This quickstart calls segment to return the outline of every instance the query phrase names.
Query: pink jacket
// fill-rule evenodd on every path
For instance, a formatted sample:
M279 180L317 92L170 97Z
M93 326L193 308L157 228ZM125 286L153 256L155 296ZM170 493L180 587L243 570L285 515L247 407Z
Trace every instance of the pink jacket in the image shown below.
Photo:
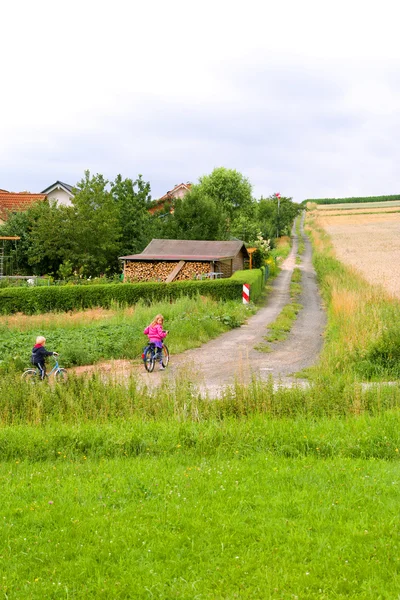
M146 327L143 333L146 335L148 335L150 343L160 343L166 337L167 333L167 332L163 330L161 325L157 324L154 326L150 325Z

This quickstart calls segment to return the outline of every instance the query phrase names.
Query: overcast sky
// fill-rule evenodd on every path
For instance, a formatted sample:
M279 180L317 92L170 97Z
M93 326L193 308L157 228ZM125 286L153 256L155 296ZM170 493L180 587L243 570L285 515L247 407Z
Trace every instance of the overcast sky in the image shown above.
M135 179L140 172L151 185L153 198L157 198L178 183L192 181L220 166L238 170L250 180L255 198L278 192L297 201L312 197L400 194L400 48L396 2L360 0L270 0L134 1L71 0L63 3L47 0L2 2L0 10L0 189L39 192L57 180L75 185L86 169L112 179L118 174Z

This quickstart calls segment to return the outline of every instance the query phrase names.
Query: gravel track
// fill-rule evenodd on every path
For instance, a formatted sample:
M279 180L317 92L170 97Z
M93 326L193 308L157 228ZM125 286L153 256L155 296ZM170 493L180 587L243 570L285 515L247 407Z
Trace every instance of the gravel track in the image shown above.
M311 262L312 253L309 238L304 234L303 219L300 227L305 249L301 257L301 264L296 265L298 238L293 228L292 235L292 249L287 259L283 262L280 273L273 283L265 305L241 327L230 331L196 349L189 350L178 355L173 355L168 369L161 372L146 373L142 366L133 365L130 361L114 361L91 367L81 367L74 369L77 374L95 370L116 375L126 376L134 372L145 386L151 388L156 387L166 379L176 381L180 375L189 376L197 390L209 397L216 397L225 388L238 382L246 384L254 377L265 380L272 377L276 385L290 386L294 384L299 385L307 383L292 376L297 372L315 363L323 344L323 332L326 320L319 293L314 269ZM302 270L301 295L298 301L303 306L286 341L272 344L272 351L267 353L256 350L255 347L264 342L268 324L275 320L283 308L290 300L290 283L293 270L297 266Z

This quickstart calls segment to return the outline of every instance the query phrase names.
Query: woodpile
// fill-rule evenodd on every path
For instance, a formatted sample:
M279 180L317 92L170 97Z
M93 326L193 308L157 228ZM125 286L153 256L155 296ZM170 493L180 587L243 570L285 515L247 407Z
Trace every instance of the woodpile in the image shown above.
M126 261L124 271L124 281L129 282L158 281L166 281L171 272L177 267L179 261ZM210 263L206 262L195 261L193 262L186 262L176 275L173 281L184 280L192 280L197 278L201 275L210 272L211 268Z
M206 262L202 262L186 262L173 281L184 280L197 279L201 275L210 272L210 263Z
M130 262L126 260L125 264L124 275L124 280L128 282L153 281L165 281L169 274L175 267L178 263L178 261L170 261L166 262L162 261L157 261L153 262L147 261L140 262L134 261Z

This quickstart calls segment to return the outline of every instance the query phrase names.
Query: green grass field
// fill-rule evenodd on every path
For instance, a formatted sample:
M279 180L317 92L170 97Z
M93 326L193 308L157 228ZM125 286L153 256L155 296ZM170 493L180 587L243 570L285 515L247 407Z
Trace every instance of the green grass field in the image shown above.
M0 468L2 519L0 588L4 598L159 598L172 599L291 598L358 599L396 598L400 587L398 495L400 486L398 452L400 441L398 414L375 417L319 420L271 421L258 417L198 423L112 423L102 426L49 426L33 430L18 426L10 432L15 444L19 436L19 457L3 461ZM43 460L31 460L41 448ZM2 446L7 438L7 430L1 430ZM129 443L140 438L141 445Z

